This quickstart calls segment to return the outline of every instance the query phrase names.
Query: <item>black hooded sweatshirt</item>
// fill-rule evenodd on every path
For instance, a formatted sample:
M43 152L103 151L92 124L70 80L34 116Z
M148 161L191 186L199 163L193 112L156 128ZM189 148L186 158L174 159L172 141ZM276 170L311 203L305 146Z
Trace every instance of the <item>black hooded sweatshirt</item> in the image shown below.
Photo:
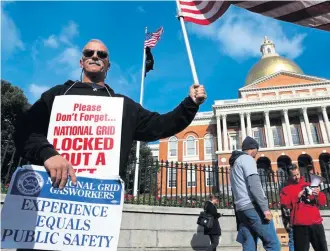
M198 106L190 97L186 97L174 110L165 114L161 115L155 112L151 112L145 109L139 104L124 95L116 94L107 84L106 86L112 97L124 97L120 160L120 176L124 177L129 154L134 140L147 142L154 141L174 135L186 128L193 120L198 110ZM51 157L59 154L49 142L47 139L47 135L53 103L55 96L63 95L68 89L67 95L110 96L105 88L96 89L98 91L93 90L93 86L89 83L74 82L70 80L62 85L58 85L43 93L40 98L30 109L23 113L16 126L16 130L14 136L15 145L19 155L36 165L44 165L44 162ZM109 107L109 109L117 109L114 107Z

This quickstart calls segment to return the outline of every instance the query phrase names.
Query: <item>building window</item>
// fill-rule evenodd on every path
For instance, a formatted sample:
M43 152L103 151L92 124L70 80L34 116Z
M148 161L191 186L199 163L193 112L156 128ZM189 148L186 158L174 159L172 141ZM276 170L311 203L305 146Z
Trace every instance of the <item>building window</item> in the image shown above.
M273 127L272 130L274 146L284 146L284 142L283 137L282 129L283 128L275 126L277 127Z
M187 140L186 141L186 155L189 156L193 156L197 155L196 148L196 141L194 137L192 136L188 136Z
M168 154L169 158L177 157L177 155L178 141L176 137L171 137L169 140L168 145L168 149L169 153Z
M191 167L191 169L188 169L187 172L187 186L190 187L195 187L196 185L196 172L194 168L195 167Z
M230 145L230 149L233 150L237 150L241 148L240 145L240 136L238 132L231 132L229 133Z
M205 155L210 155L214 154L214 140L212 135L208 134L204 137L204 138Z
M301 136L300 129L299 125L291 125L290 127L291 129L291 133L294 146L295 145L301 145Z
M177 185L177 172L176 168L168 168L167 170L168 180L167 178L168 182L168 187L173 188L175 188Z
M310 123L310 126L313 140L314 144L319 144L321 143L320 139L319 135L320 136L317 124L313 123Z
M216 184L215 180L215 176L214 172L212 168L206 168L205 170L206 176L205 174L206 180L206 186L215 186Z
M252 128L253 137L258 143L260 148L265 148L265 139L263 131L263 128L258 127L256 128Z

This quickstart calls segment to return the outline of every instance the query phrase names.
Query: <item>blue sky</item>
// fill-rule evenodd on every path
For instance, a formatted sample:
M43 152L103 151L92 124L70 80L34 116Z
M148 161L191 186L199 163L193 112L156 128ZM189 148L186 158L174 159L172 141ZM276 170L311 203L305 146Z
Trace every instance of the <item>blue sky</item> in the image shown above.
M79 62L81 49L89 39L96 38L103 40L110 50L110 58L112 65L106 81L115 91L129 96L138 102L140 89L143 42L145 25L151 32L163 25L164 33L159 43L152 51L155 60L154 71L149 72L145 82L144 105L147 109L164 113L174 108L187 95L189 87L193 81L179 22L176 18L176 6L174 1L158 2L107 2L23 2L1 3L2 23L1 69L3 78L22 88L31 103L35 102L42 92L55 85L64 83L68 79L76 80L80 78ZM259 49L265 35L275 42L278 54L291 58L301 67L305 74L330 79L330 67L329 63L330 53L330 33L278 21L239 9L232 6L223 17L210 26L187 25L189 37L200 83L205 85L209 98L201 107L200 111L210 111L214 100L237 98L239 88L243 86L249 69L260 59Z

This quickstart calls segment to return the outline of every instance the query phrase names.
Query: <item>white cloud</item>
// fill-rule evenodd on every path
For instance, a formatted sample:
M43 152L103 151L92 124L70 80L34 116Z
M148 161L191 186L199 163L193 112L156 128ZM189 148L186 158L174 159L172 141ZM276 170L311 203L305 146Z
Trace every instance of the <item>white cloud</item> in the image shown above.
M44 40L44 45L47 47L54 48L58 48L59 45L57 37L54 35L49 36L47 39Z
M117 63L113 62L111 64L110 70L109 70L106 82L118 93L129 96L133 95L140 86L141 71L140 67L136 66L137 67L132 67L126 70L122 69Z
M74 21L69 21L61 30L58 34L52 34L46 39L42 38L38 38L33 44L31 48L31 55L35 63L42 64L39 62L43 62L43 64L47 64L49 68L46 70L51 70L52 73L55 73L59 76L75 80L79 80L81 71L79 63L81 56L81 51L78 45L74 44L74 38L79 35L78 26ZM57 49L56 57L49 58L48 53L50 53L50 49Z
M137 9L138 12L142 13L146 13L146 11L142 6L138 6Z
M264 36L266 36L275 43L277 52L281 55L294 59L301 55L304 49L303 46L303 41L307 34L298 34L290 38L285 33L279 21L243 10L230 9L227 13L214 24L207 26L188 25L189 30L200 38L205 38L213 40L218 43L220 50L229 56L236 59L242 59L250 57L260 57L260 46L263 41Z
M58 35L53 34L48 37L47 39L43 39L43 45L46 47L54 48L58 48L62 42L65 46L74 46L73 42L72 41L78 34L79 36L78 25L73 21L69 21L68 24L63 27L61 31Z
M43 92L44 92L50 88L49 86L40 85L34 84L30 84L28 90L35 99L39 98Z
M7 58L9 57L17 51L24 50L25 48L24 44L21 39L20 32L20 31L13 20L4 10L4 6L1 6L1 26L2 30L1 33L5 35L2 36L2 44L1 53L3 58Z
M80 79L80 74L81 70L79 64L80 59L81 55L80 49L76 46L72 47L68 47L63 50L60 54L52 60L51 60L49 65L59 74L67 75L65 76L73 79L76 80Z
M67 44L71 45L72 43L72 39L79 34L78 30L78 26L75 22L71 21L69 21L68 25L64 26L59 36L59 40L64 43Z

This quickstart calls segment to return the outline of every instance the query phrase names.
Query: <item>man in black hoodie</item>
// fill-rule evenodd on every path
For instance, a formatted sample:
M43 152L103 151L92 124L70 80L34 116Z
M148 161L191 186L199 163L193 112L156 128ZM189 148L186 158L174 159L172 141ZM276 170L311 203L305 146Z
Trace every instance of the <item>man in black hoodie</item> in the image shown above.
M49 171L55 187L63 188L67 181L69 175L75 185L76 177L72 165L56 151L53 145L48 142L47 135L52 107L55 97L61 95L82 95L99 96L120 97L124 98L122 129L120 157L120 175L122 178L125 173L128 156L134 140L149 142L157 140L171 136L185 129L193 120L198 110L200 104L204 102L206 98L206 94L203 86L196 84L190 87L189 94L174 110L165 114L161 115L155 112L151 112L145 109L139 104L127 97L116 93L104 82L108 71L110 67L109 55L108 50L104 43L98 40L91 40L85 45L80 62L83 75L82 80L78 82L68 81L62 85L58 85L43 93L38 101L26 112L25 111L18 123L14 137L16 149L21 156L28 160L33 164L42 165ZM109 107L109 111L117 107Z

